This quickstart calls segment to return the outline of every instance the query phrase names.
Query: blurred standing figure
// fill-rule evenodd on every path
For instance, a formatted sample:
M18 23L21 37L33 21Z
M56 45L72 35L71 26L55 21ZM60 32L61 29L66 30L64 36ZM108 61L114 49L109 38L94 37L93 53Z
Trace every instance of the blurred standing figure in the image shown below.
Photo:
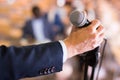
M62 17L64 16L64 12L63 9L62 11L63 7L62 8L57 6L57 4L56 3L58 2L56 2L57 0L54 2L50 4L52 5L49 7L49 10L47 16L48 14L48 20L52 25L53 32L55 33L54 36L54 41L61 39L64 39L65 33L64 28L65 30L65 23L64 25Z
M47 42L51 41L53 36L52 37L53 34L51 28L51 24L48 22L46 14L42 15L40 8L36 6L35 5L32 9L33 18L27 21L23 29L23 33L24 33L23 37L26 38L31 39L31 38L36 40L36 41L41 43L46 42Z

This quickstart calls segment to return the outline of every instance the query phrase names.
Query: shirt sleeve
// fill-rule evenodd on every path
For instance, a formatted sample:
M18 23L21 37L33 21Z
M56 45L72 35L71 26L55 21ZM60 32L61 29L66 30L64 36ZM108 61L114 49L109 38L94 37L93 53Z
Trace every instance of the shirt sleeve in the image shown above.
M63 64L67 59L67 49L65 43L61 40L59 40L60 43L62 47L63 53Z

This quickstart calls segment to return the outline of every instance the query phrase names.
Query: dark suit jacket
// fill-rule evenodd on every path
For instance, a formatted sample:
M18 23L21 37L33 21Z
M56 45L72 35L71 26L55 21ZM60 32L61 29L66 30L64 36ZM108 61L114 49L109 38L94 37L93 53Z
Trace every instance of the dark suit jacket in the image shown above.
M63 53L62 48L59 42L52 42L54 43L49 43L38 45L26 46L20 47L16 47L12 46L10 47L0 46L0 80L17 80L21 78L28 77L32 77L36 76L45 75L52 73L61 71L62 70L63 58Z
M51 39L49 40L53 40L55 35L55 32L53 30L53 24L52 24L47 20L47 16L45 14L45 16L38 18L41 19L43 22L43 30L46 38ZM23 28L23 37L26 38L31 38L35 39L35 37L33 29L32 22L34 19L31 19L27 21L26 22Z

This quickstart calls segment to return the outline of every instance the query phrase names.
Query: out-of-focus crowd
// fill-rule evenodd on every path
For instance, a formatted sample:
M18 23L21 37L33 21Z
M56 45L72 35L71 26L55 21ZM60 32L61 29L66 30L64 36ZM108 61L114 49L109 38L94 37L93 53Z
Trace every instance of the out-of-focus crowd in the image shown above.
M102 67L100 71L99 78L99 80L120 80L120 29L120 1L118 0L0 0L0 45L4 45L8 46L13 45L18 46L22 46L34 44L39 44L58 40L62 40L69 35L72 29L72 25L69 20L69 16L72 10L78 9L82 11L86 11L88 20L99 19L105 28L105 34L107 38L108 42L108 43L105 49L105 55L103 61ZM79 56L77 56L73 58L64 63L63 70L62 72L57 73L45 76L41 76L32 78L27 78L22 80L82 80L83 76L83 73L80 68L82 66L79 61ZM96 67L96 73L98 69Z

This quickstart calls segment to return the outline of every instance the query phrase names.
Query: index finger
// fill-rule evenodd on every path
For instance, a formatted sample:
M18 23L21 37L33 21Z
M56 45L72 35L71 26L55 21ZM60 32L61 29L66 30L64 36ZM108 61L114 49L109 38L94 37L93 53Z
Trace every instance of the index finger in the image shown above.
M97 29L100 25L100 21L98 20L94 20L90 23L92 24L88 27L91 28L93 30L97 30Z

